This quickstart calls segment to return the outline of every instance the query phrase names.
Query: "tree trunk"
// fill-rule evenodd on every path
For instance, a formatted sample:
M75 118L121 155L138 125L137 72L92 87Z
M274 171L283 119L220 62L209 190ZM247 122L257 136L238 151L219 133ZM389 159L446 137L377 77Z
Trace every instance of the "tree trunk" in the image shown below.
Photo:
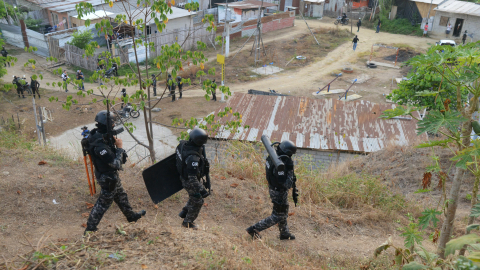
M457 167L450 192L448 202L448 206L446 212L446 217L443 223L442 228L440 235L437 253L441 258L444 258L444 252L446 244L450 239L451 234L454 226L454 221L457 208L458 199L459 197L459 193L465 170Z

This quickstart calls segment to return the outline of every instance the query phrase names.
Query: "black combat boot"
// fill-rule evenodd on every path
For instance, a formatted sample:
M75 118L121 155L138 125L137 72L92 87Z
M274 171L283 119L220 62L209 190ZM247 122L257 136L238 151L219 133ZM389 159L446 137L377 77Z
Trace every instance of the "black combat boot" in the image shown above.
M135 222L139 220L142 216L145 216L146 212L145 210L141 210L140 212L136 213L132 216L131 217L127 217L127 221L130 222Z
M295 240L295 236L289 232L281 232L280 235L280 240Z
M188 209L184 207L180 213L179 212L179 217L182 217L180 218L185 219L187 215L188 211Z
M85 236L90 232L95 232L99 230L95 227L96 228L90 228L87 226L86 230L84 232L84 236Z
M185 222L185 220L182 224L183 227L188 228L195 230L198 230L198 226L192 222Z
M246 230L249 235L252 236L253 239L261 239L261 237L259 233L260 232L256 230L254 226L252 226L246 229Z

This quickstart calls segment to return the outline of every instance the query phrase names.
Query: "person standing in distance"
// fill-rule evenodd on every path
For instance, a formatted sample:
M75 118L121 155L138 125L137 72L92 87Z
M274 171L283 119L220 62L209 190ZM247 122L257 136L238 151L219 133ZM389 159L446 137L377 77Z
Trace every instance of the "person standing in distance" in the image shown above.
M294 164L292 157L296 152L296 147L293 142L286 140L278 145L276 151L280 159L285 165L285 171L277 171L275 166L270 156L267 157L266 162L266 176L269 187L269 192L273 205L272 215L246 229L246 231L254 238L261 238L259 233L264 230L278 224L281 240L294 240L295 236L289 232L287 222L289 206L288 201L288 192L290 188L294 187L294 200L296 204L297 192L295 187L296 177L294 173Z
M182 91L183 85L181 76L177 76L177 83L179 91L179 99L183 98L182 97Z
M172 97L172 102L176 101L175 100L175 90L176 86L175 82L172 78L171 74L168 74L167 84L170 91L170 93Z
M37 80L33 79L33 77L29 77L31 78L30 88L31 86L32 93L34 98L35 98L35 94L37 94L40 100L39 88L40 84Z
M467 31L465 31L462 37L462 42L464 46L467 38Z
M357 23L357 28L358 26L357 32L359 32L359 29L361 25L361 19L360 17Z
M381 21L379 17L376 30L376 33L379 33L381 25Z
M158 95L156 93L156 88L157 84L156 77L153 73L151 76L152 78L152 82L153 92L154 96Z
M355 52L357 45L358 40L359 42L358 36L356 35L353 40L352 42L353 44L353 49Z
M201 182L201 178L209 174L208 170L209 166L208 160L205 156L205 145L208 139L207 133L203 129L195 128L189 133L189 140L180 142L176 149L176 159L177 169L180 175L181 181L184 188L187 192L189 196L188 202L179 214L180 217L184 219L182 223L182 227L191 228L197 231L198 227L194 222L198 216L205 200L203 199L210 195L206 188L210 188L209 186L205 187Z
M66 81L70 78L69 77L66 70L62 73L62 75L61 76L63 81L65 82L65 92L68 92L67 85L68 87L68 82Z
M7 67L7 63L8 63L8 67L10 67L10 62L7 61L8 53L5 48L6 47L2 46L2 51L1 49L0 53L5 59L4 67Z
M123 146L122 140L118 138L114 138L114 145L109 145L108 141L107 126L107 116L113 130L114 124L114 120L112 115L105 110L98 112L95 118L96 123L96 128L91 131L88 137L88 153L91 155L95 169L95 176L98 183L101 187L100 195L89 216L85 233L97 231L97 227L105 213L114 201L118 206L129 222L135 222L145 215L147 211L134 212L128 200L128 196L122 186L118 171L123 170L122 165L125 164L127 156Z

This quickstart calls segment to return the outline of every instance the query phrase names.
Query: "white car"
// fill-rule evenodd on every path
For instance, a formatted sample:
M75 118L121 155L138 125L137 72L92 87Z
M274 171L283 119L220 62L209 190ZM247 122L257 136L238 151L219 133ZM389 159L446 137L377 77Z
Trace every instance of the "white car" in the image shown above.
M438 42L436 42L436 45L451 45L449 46L455 47L456 45L455 41L451 40L441 40Z

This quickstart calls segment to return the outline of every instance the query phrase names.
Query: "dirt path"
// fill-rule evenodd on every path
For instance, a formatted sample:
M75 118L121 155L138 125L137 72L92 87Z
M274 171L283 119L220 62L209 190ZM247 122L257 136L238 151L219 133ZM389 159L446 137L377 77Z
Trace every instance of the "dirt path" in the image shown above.
M321 60L303 68L299 68L294 71L284 72L269 76L265 79L249 82L233 84L226 83L233 92L245 92L250 89L263 90L274 89L281 92L296 95L308 96L319 87L323 87L326 82L323 77L329 74L334 70L338 70L355 62L359 54L371 50L371 45L377 43L400 44L406 44L418 50L425 50L436 41L434 39L392 34L381 32L377 34L373 30L362 28L358 34L360 40L356 51L353 51L349 42L345 43L334 50ZM281 40L290 39L310 32L302 19L296 19L294 28L289 28L267 33L262 36L265 44ZM23 53L16 56L19 60L15 66L8 69L6 79L14 75L30 77L34 70L22 66L29 58L35 58L38 66L47 63L45 59L29 54ZM43 75L44 79L41 81L42 87L46 87L53 90L64 91L59 88L47 87L46 83L61 82L60 77L52 74L48 71L37 68L36 72ZM321 20L307 20L310 27L315 29L322 28L334 28L333 21L328 18ZM188 91L185 92L185 96L190 97L204 96L204 91L194 86L187 87ZM244 42L237 42L231 48L230 58L235 54ZM94 89L96 94L100 94L97 89L98 85L89 82L85 83L87 89ZM250 50L253 41L251 39L241 50ZM127 93L134 93L136 87L127 87ZM316 36L320 43L322 43L322 36ZM208 53L215 56L219 50ZM74 92L71 84L68 88L70 92ZM342 29L349 29L349 26L341 26ZM210 56L210 62L215 61L214 57Z
M335 70L339 70L357 61L357 57L360 53L370 51L372 45L377 43L400 44L406 44L420 51L425 50L431 46L436 40L429 38L425 38L393 34L383 32L377 33L370 29L362 28L358 34L359 42L356 51L353 51L351 43L348 42L340 46L331 52L322 60L310 65L292 72L283 72L270 76L265 79L251 82L228 85L233 92L246 92L250 89L263 90L274 89L279 92L293 94L293 95L310 96L312 92L323 86L326 81L321 79ZM301 33L309 32L303 20L296 19L295 24L294 31L289 31L289 35L273 36L264 37L264 42L274 42L282 38L290 38ZM307 21L311 28L333 28L334 26L331 20L327 19L325 20L311 20ZM200 96L202 91L196 90L186 94L189 96ZM350 26L342 26L341 29L350 29ZM247 43L243 50L250 49ZM316 38L322 43L321 36Z

